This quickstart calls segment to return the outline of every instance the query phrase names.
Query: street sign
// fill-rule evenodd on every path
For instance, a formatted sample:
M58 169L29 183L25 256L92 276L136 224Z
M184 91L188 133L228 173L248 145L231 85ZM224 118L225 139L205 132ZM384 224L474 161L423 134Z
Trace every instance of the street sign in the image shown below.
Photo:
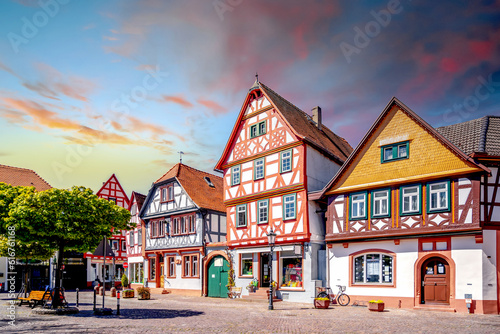
M126 261L123 265L123 268L127 269L128 268L128 264Z

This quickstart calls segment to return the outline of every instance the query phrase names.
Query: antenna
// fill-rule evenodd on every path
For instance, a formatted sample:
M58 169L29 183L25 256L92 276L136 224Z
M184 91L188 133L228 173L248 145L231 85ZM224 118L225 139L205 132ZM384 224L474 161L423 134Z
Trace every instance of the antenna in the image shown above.
M257 71L255 76L256 78L256 82L259 83L258 75Z
M182 155L185 154L183 151L180 151L176 153L179 153L180 157L180 163L182 163Z

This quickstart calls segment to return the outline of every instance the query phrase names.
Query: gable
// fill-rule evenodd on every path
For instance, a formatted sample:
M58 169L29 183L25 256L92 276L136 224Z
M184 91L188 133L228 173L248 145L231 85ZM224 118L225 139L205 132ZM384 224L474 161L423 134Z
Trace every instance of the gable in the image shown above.
M96 194L98 197L103 198L109 200L114 200L117 205L124 208L129 209L129 199L115 175L114 173L104 184L101 188Z
M384 186L436 178L473 172L482 171L480 167L466 160L448 147L433 134L421 124L416 122L407 111L403 111L401 107L395 104L384 116L364 141L362 146L357 149L353 158L333 187L325 193L330 194ZM387 145L408 142L408 158L404 159L382 162L382 147Z

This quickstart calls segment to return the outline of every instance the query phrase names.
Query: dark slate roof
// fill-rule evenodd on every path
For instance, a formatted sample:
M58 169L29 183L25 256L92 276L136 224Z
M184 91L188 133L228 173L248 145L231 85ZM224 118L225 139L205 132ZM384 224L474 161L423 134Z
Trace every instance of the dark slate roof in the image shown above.
M260 82L259 83L260 87L278 109L289 124L305 141L319 149L325 151L331 155L337 157L340 163L343 163L351 153L353 149L345 139L337 135L329 129L323 124L320 131L310 116L284 98L267 86Z
M465 154L470 155L474 153L481 153L493 156L500 156L500 116L485 116L483 117L465 122L437 128L436 130L456 146L462 150Z

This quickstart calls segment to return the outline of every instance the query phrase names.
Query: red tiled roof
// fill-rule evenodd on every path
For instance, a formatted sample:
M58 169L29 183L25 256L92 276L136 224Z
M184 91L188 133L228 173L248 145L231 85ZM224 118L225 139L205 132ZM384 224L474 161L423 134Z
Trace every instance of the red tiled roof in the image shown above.
M218 176L195 169L179 162L160 178L155 183L155 184L175 178L198 207L212 210L222 212L226 211L223 201L223 179ZM214 187L211 187L205 179L205 177L209 178Z
M289 124L295 131L298 135L302 137L305 141L319 149L324 151L337 158L341 164L343 163L351 153L353 149L345 139L337 135L329 129L323 123L320 130L316 125L310 116L284 98L262 83L260 82L259 84L264 93L278 109Z
M42 191L47 190L52 188L47 182L36 173L32 170L23 168L13 167L4 165L0 165L0 182L4 182L13 186L34 186L37 191Z

